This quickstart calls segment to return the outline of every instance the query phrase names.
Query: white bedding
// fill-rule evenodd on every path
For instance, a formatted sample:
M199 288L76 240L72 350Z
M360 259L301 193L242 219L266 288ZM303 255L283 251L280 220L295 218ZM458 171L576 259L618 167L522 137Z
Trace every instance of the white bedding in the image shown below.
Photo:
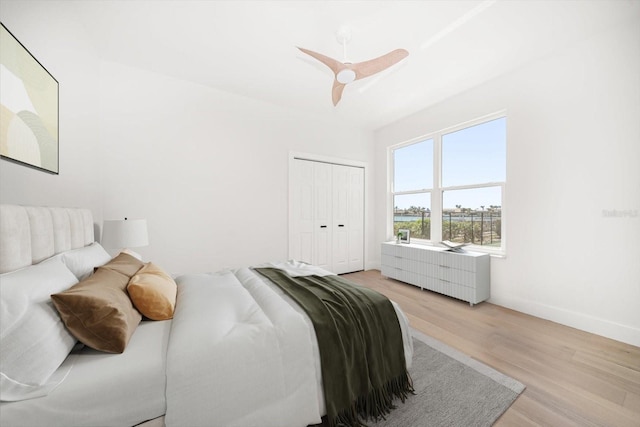
M47 396L35 399L0 403L0 426L130 426L164 415L166 426L246 427L250 426L299 427L320 422L324 412L319 353L312 324L304 312L277 287L250 269L244 269L208 274L194 274L177 277L178 295L173 321L141 322L123 354L116 355L83 349L66 379ZM301 263L289 262L268 265L284 269L291 275L328 274L323 270ZM394 303L401 325L407 366L410 367L413 350L407 319Z
M311 321L297 305L277 287L248 268L213 274L187 275L178 278L178 296L167 357L167 413L165 420L167 427L179 426L238 427L256 426L269 427L299 427L321 422L321 415L325 414L318 347ZM305 264L290 262L269 265L287 270L291 275L324 274L328 272ZM407 320L395 303L402 330L407 367L411 366L413 347Z
M167 411L165 422L167 426L245 427L249 426L298 427L320 422L315 371L308 327L301 315L280 298L254 274L246 275L241 282L231 271L222 273L182 276L178 278L178 294L167 357Z
M169 337L171 321L143 321L133 335L125 351L121 354L108 354L85 347L79 353L72 368L64 381L47 396L39 398L14 402L0 402L0 425L4 427L34 427L41 426L54 427L131 426L160 416L165 413L165 381L166 349Z

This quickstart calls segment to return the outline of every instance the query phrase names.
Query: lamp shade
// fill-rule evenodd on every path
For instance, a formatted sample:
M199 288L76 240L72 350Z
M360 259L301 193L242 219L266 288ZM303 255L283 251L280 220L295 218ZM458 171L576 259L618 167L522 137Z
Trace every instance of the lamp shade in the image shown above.
M135 219L131 220L126 218L123 220L105 220L103 226L102 245L107 248L128 248L139 247L148 245L148 236L146 219Z

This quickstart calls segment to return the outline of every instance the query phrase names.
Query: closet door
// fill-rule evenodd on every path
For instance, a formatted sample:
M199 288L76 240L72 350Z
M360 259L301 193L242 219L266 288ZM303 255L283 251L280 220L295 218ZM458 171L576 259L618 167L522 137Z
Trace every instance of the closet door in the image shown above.
M349 270L349 249L351 224L349 223L350 191L349 187L350 177L350 170L355 168L339 165L332 165L332 173L333 183L332 187L333 209L332 262L332 271L337 274L345 273L353 270Z
M340 165L333 165L333 194L333 234L332 271L338 274L363 270L364 266L364 168Z
M290 176L290 187L291 191L289 229L290 258L316 265L334 273L340 274L364 269L364 168L294 159Z
M364 168L350 167L348 178L348 195L347 199L348 225L348 272L364 270Z
M314 190L314 163L306 161L294 161L291 173L291 201L290 236L289 243L290 247L289 256L293 259L308 263L313 263L314 259L314 233L315 229L314 216L314 202L313 198Z
M314 174L314 183L312 192L314 204L314 252L312 264L334 272L332 265L332 231L333 227L332 206L332 165L318 162L309 162L313 164Z

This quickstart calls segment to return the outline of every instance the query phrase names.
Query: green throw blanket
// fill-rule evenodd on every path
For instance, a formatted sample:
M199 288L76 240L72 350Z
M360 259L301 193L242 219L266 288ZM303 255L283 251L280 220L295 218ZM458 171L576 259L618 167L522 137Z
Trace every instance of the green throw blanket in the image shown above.
M384 296L373 290L353 284L337 276L310 276L292 277L282 270L271 268L256 268L255 270L272 281L304 309L313 323L319 347L327 415L329 426L362 426L360 419L378 419L394 409L393 398L400 398L403 402L413 390L412 383L406 367L401 329L392 303Z

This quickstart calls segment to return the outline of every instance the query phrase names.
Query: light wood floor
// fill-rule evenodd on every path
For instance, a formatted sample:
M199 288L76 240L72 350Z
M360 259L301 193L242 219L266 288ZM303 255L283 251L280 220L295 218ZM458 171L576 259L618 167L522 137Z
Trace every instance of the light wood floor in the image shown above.
M527 388L497 422L495 426L640 426L640 348L561 325L485 302L471 307L468 303L427 291L384 277L376 270L343 275L346 279L373 288L399 304L408 317L413 327L523 383Z

